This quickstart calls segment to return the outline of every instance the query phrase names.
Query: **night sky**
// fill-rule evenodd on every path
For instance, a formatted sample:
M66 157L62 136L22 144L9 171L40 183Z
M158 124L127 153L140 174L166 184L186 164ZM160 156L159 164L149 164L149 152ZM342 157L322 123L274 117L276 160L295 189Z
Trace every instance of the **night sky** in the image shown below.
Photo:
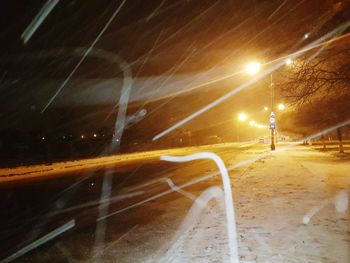
M120 11L93 48L105 52L104 56L89 55L45 112L41 112L50 99L77 64L83 53L93 42L122 1L110 1L104 0L60 1L26 45L21 39L21 34L39 11L46 1L24 1L2 1L1 15L0 88L1 130L24 130L49 131L72 129L95 129L113 124L123 80L123 68L112 60L116 56L126 63L132 72L133 85L129 108L130 113L148 107L152 114L133 128L144 130L150 120L154 124L148 136L150 138L173 121L179 120L246 81L247 77L239 74L228 79L224 76L241 71L247 61L253 59L268 62L291 53L324 35L349 19L350 9L349 1L304 1L284 0L212 1L206 0L190 1L144 1L140 0L126 1ZM266 89L267 81L263 80L221 105L218 109L200 117L190 128L204 129L213 115L219 116L211 124L226 122L237 108L244 107L249 110L260 108L266 103ZM225 81L212 81L224 77Z

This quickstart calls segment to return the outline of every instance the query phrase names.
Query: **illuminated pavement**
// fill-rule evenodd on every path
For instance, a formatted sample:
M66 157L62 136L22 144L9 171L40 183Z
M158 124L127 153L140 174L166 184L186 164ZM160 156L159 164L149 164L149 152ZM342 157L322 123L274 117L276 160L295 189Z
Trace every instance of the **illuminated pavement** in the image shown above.
M19 180L19 174L14 181L2 182L2 220L1 244L6 244L1 251L2 259L30 245L37 244L45 238L52 237L51 241L17 259L16 262L51 262L54 257L60 262L229 262L228 240L223 202L212 200L192 217L188 213L195 203L195 199L210 189L220 192L215 186L222 186L221 179L213 162L205 160L179 164L159 161L161 155L186 155L197 152L210 151L217 153L224 161L229 170L235 204L240 262L349 262L349 221L348 198L350 187L349 162L304 146L280 145L276 153L269 154L268 145L250 144L242 145L228 144L191 148L187 148L112 157L84 161L88 168L76 166L64 174L54 172L47 179L42 171L34 176L26 170L29 180ZM111 198L99 202L105 169L111 173ZM58 230L63 232L53 237ZM55 170L63 166L57 164Z

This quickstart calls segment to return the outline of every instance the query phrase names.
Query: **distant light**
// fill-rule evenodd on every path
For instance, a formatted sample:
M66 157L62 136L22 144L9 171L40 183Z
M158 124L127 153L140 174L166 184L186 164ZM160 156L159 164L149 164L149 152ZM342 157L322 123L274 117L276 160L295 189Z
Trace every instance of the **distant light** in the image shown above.
M304 39L308 39L309 37L309 33L305 33L307 34L304 34Z
M62 138L63 139L67 138L63 135Z
M256 124L254 120L251 120L249 123L250 126L255 126L255 124Z
M238 120L242 122L246 121L247 119L247 115L245 113L242 113L238 114Z
M96 139L97 135L96 132L95 134L94 132L93 137L95 137Z
M44 135L41 139L44 140L45 140L45 139Z
M264 107L264 111L268 111L269 108L266 106Z
M287 65L291 65L293 61L289 58L287 60L286 58L285 64Z
M84 139L85 136L83 135L79 136L82 138L80 139Z
M260 70L261 68L261 64L258 62L252 62L248 64L247 64L245 69L246 71L249 75L253 75L257 74Z
M93 181L90 185L93 186L94 186L94 185Z
M281 110L285 110L285 108L286 108L284 104L280 103L279 105L278 103L278 109Z

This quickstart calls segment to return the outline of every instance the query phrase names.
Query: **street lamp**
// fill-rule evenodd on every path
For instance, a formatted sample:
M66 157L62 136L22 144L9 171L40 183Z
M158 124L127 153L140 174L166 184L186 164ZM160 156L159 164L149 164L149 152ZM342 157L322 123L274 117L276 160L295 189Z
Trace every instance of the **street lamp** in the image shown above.
M270 147L273 152L275 149L275 115L273 111L274 111L274 89L273 76L271 72L270 77L270 87L271 93L270 91L271 97L271 107L270 122L271 138L271 142Z
M283 103L279 103L278 105L278 109L282 111L285 110L286 107L285 106Z
M286 58L285 64L289 66L290 65L294 62L289 58L287 60Z
M270 120L271 138L271 150L275 150L275 115L273 111L274 111L274 90L273 75L271 72L270 76L270 80L271 96L271 109ZM277 107L278 109L283 111L286 108L284 104L280 103ZM293 62L289 57L285 62L286 65L290 66Z
M248 64L247 63L245 70L249 75L253 75L257 74L260 70L261 68L261 64L258 62L252 62Z
M241 122L243 122L247 120L247 115L244 113L239 113L238 116L238 120Z

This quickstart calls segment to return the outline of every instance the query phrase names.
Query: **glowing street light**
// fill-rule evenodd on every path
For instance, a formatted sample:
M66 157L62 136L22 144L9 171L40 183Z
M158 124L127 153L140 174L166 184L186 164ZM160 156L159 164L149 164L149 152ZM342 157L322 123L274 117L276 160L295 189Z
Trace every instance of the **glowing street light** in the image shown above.
M247 116L245 113L242 113L238 114L238 120L242 122L246 121L248 117Z
M254 120L250 120L252 121L249 121L249 125L253 127L254 125L255 127L255 123L256 124Z
M261 64L258 62L252 62L248 64L247 64L245 68L245 70L249 75L253 75L257 74L260 70L261 68Z
M280 103L278 105L278 109L283 111L284 109L285 111L285 107L286 108L284 104Z
M286 58L285 64L289 66L290 65L294 62L289 58L287 60Z
M264 111L268 111L269 108L266 106L264 107Z

